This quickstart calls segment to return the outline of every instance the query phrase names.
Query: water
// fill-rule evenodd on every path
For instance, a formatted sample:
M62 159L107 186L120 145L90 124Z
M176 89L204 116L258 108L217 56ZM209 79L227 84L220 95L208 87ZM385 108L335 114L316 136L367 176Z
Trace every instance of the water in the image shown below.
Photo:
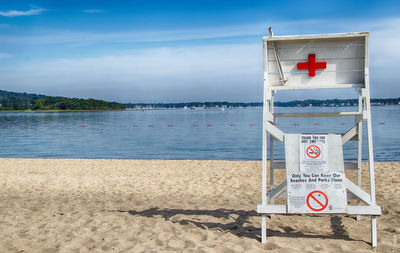
M164 110L128 111L80 112L60 112L50 113L0 112L0 157L59 158L110 158L133 159L202 159L247 160L261 160L262 108L251 109L201 110ZM372 107L374 147L374 156L377 161L400 161L400 139L399 135L400 115L400 106ZM353 123L353 117L342 117L340 118L281 118L278 122L281 129L286 133L303 132L321 132L342 133L347 131ZM309 112L314 111L338 110L338 108L277 108L277 111ZM344 153L345 159L354 159L356 151L355 142L350 142L344 146ZM283 146L278 144L276 153L279 160L283 158ZM340 110L355 111L352 107L342 108ZM364 151L368 145L364 140ZM363 157L368 158L365 151Z

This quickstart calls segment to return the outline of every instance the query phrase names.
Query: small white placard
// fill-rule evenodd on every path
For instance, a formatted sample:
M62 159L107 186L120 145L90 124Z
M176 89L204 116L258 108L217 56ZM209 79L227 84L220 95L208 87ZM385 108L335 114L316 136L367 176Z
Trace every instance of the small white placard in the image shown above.
M342 172L336 172L304 173L300 172L287 175L287 181L288 213L346 213L347 209L347 200L346 189L344 183L344 176Z
M328 152L327 135L323 134L312 134L308 135L300 135L299 145L300 159L300 172L309 172L313 171L320 172L326 172L329 170L328 165Z

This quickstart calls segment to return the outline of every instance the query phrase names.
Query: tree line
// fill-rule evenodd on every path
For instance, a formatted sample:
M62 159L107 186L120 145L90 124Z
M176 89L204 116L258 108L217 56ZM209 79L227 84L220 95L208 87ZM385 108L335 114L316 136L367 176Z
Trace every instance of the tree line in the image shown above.
M125 110L125 106L121 104L112 102L107 102L102 100L90 99L81 99L75 98L57 97L49 96L23 93L11 92L0 90L0 110L6 111L15 110L33 110L38 111L61 110Z

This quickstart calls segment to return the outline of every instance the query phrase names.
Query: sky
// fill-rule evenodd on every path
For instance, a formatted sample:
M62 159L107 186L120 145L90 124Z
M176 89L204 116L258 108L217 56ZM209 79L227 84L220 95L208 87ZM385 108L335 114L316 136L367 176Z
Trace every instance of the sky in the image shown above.
M9 91L82 98L93 98L111 101L135 103L209 101L262 102L263 86L262 37L267 35L267 28L271 26L275 35L335 33L367 31L371 33L370 42L370 82L372 98L387 98L400 97L400 82L398 77L400 54L400 0L372 1L312 1L233 1L202 0L194 1L150 1L110 1L100 0L92 1L0 0L0 89ZM328 90L316 93L298 92L279 95L277 100L285 101L298 99L353 98L355 94L340 90Z

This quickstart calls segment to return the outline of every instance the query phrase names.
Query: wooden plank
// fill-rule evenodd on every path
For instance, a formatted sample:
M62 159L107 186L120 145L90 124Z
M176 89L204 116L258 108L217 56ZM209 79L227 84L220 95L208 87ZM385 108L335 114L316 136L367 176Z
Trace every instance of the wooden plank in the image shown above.
M352 193L348 191L347 194L347 199L360 199Z
M284 169L286 168L285 161L283 160L276 160L272 162L270 166L274 169ZM358 168L358 164L357 162L349 161L344 161L344 169L349 170L357 170Z
M284 132L282 131L278 128L272 124L268 122L265 122L265 127L267 131L268 132L272 135L278 140L281 142L285 141L284 140Z
M266 215L262 215L261 230L261 241L262 243L266 243L266 235L267 237L266 230L267 232L266 227Z
M347 189L347 190L351 192L364 202L369 205L373 204L372 203L371 199L371 195L366 192L359 187L351 181L349 179L345 178L344 182Z
M335 60L336 63L327 64L326 68L322 70L317 70L316 72L321 79L325 75L332 75L332 73L339 74L350 74L355 75L358 79L358 75L364 75L364 71L362 67L364 61L358 60L350 60L346 61L342 60ZM297 63L287 62L287 61L282 63L283 73L288 81L295 75L298 76L308 76L308 70L297 70ZM270 69L268 74L270 75L271 81L274 81L275 76L280 74L279 70L276 67L274 61L270 63ZM340 80L338 77L336 80Z
M310 78L307 71L289 74L288 72L284 72L285 77L287 81L286 81L284 86L280 82L280 76L275 74L267 75L271 86L290 87L307 86L333 86L333 88L348 88L344 86L347 84L363 84L364 82L363 77L364 73L357 70L349 72L338 72L332 71L332 72L316 70L316 76ZM353 86L350 87L353 88ZM318 88L314 87L312 88Z
M344 168L347 170L357 170L358 168L358 163L356 162L349 161L345 161L344 164Z
M365 37L369 35L369 32L354 32L350 33L344 33L328 34L324 34L304 35L299 35L279 36L264 36L263 39L265 41L275 41L286 40L284 41L293 40L299 40L316 39L320 39L341 38L352 38L356 37L360 38Z
M332 61L322 60L323 61L327 61L326 69L316 71L321 75L328 73L343 73L364 74L363 63L364 65L364 59L352 59L348 60L340 59L335 60L330 60ZM287 76L294 75L308 75L308 71L304 70L297 70L297 63L302 62L307 62L308 60L304 59L306 60L286 61L281 62L282 68L283 73ZM272 61L268 63L269 65L269 75L280 75L279 68L278 70L275 62ZM359 73L352 73L357 72Z
M258 206L257 204L257 213L270 214L285 214L287 213L287 209L286 205L263 205L259 204Z
M346 214L353 215L372 215L374 216L381 215L381 209L380 207L375 205L376 206L347 206L347 210ZM260 203L257 207L257 213L266 214L287 214L287 209L286 205L261 205Z
M357 135L357 126L355 126L353 127L344 134L342 136L342 144L344 144L350 140L355 136Z
M348 206L347 214L354 215L381 215L381 207L374 205L376 206Z
M283 160L275 160L270 162L270 167L274 169L285 169L285 161Z
M274 121L274 115L270 112L265 112L264 115L264 121L267 121L273 123Z
M261 196L262 201L262 205L267 204L267 198L266 194L267 188L267 130L265 124L263 124L262 143L262 192L261 190L262 198ZM268 64L266 64L267 60L267 55L266 50L267 46L267 42L263 40L263 52L264 74L264 88L263 111L263 121L264 123L267 116L265 115L270 112L270 106L269 102L273 93L268 89L269 85L267 75L268 77ZM266 215L262 215L261 222L261 239L262 243L266 243Z
M361 83L342 83L340 84L317 84L307 85L303 85L279 86L271 86L270 90L296 90L319 89L333 89L342 88L340 89L347 88L355 88L353 89L363 88L365 84Z
M356 126L357 124L357 184L361 189L362 183L362 122L359 122L358 117L356 117L355 124ZM359 112L362 112L363 103L363 99L360 90L358 90L358 106ZM358 214L355 220L360 221L361 218ZM360 200L357 201L358 205L362 204Z
M267 196L273 199L277 198L279 196L285 192L286 190L286 186L287 184L285 180L284 182L283 182L278 186L277 187L272 189L268 192Z
M297 62L308 62L308 55L317 51L316 56L316 61L327 61L327 64L334 64L353 61L358 62L362 61L363 64L365 60L364 57L364 46L354 47L353 48L349 42L349 45L340 45L330 48L326 48L322 47L318 48L318 46L310 47L303 47L299 44L297 47L289 48L282 47L277 49L277 53L281 62L283 68L284 67L290 64L297 64ZM267 50L268 56L268 64L275 62L274 56L274 52L271 48ZM364 70L364 66L365 65L361 65L361 69ZM319 50L317 49L326 49L324 50ZM270 72L275 72L271 70L270 70ZM285 71L285 68L282 69Z
M372 247L376 247L377 245L377 221L376 216L372 216L371 219L371 243Z
M349 116L354 116L359 115L359 112L346 112L328 113L323 113L317 112L319 113L276 113L275 116L278 117L330 117Z

